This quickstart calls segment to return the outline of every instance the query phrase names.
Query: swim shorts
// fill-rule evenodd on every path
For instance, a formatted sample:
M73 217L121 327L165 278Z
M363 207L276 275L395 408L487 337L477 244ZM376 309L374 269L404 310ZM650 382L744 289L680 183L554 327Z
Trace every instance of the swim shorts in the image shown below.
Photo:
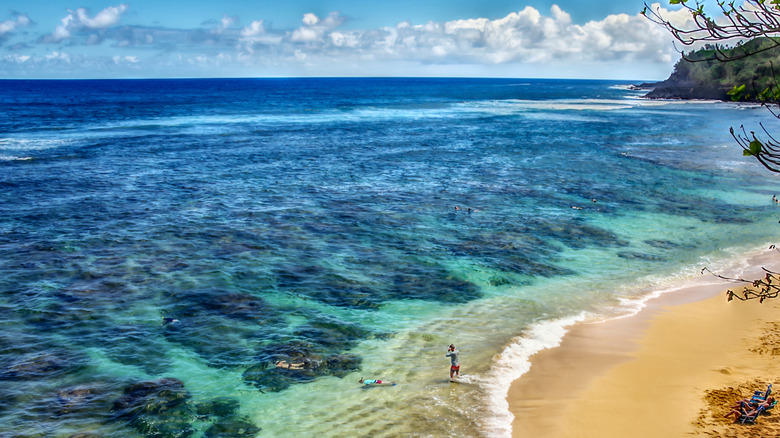
M460 366L458 364L457 366L453 365L451 367L451 371L454 372L459 372L459 370Z

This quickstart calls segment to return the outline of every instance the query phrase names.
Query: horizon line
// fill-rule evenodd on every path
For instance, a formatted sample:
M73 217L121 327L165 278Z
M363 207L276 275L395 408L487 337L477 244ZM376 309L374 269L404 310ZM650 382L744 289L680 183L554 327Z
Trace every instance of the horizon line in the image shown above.
M291 79L413 79L433 79L492 80L526 80L577 81L606 82L610 81L621 82L660 82L664 79L655 79L651 80L643 79L580 78L544 77L500 77L478 76L225 76L203 77L194 76L190 77L184 76L178 77L119 77L91 78L87 77L79 78L0 78L0 81L113 81L176 80L251 80L255 79L262 80L276 79L280 80Z

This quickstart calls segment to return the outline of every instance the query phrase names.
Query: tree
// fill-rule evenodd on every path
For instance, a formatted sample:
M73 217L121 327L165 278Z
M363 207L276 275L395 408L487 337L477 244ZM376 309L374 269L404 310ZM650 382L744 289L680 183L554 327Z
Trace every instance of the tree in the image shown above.
M738 6L735 1L727 2L720 0L715 0L717 17L706 10L707 0L669 0L671 5L680 5L690 13L693 23L690 28L677 27L664 17L659 9L654 10L646 3L641 13L654 22L665 27L676 40L685 46L706 43L709 56L686 56L683 52L683 58L690 62L699 62L716 60L722 62L730 62L752 56L780 46L780 0L745 0ZM780 173L780 143L769 132L764 125L760 124L762 132L758 137L754 131L747 132L743 125L738 129L730 128L730 133L743 150L743 155L755 157L764 167L773 172ZM774 67L771 63L764 89L748 88L749 84L737 84L729 93L733 100L756 100L767 108L774 117L780 119L780 82L774 71ZM726 48L731 44L735 44L734 48Z
M771 271L765 268L761 268L766 274L763 278L752 281L740 278L733 278L722 276L711 271L706 267L702 269L701 273L707 272L719 278L733 282L749 284L752 288L745 286L740 294L732 290L727 291L727 297L729 302L736 298L742 301L753 299L758 299L762 304L765 299L776 298L780 295L780 273ZM773 244L770 249L778 250Z
M680 5L690 13L693 24L690 28L677 27L662 16L660 9L654 10L645 3L642 13L652 21L665 27L678 42L688 47L703 43L705 50L686 56L683 52L683 58L690 62L718 61L727 63L753 56L780 46L780 0L745 0L739 5L734 1L715 0L717 19L707 9L707 0L669 0L671 5ZM749 134L742 125L738 131L730 127L731 134L743 150L743 155L755 157L764 167L773 172L780 173L780 144L761 123L764 136L769 140L761 140L752 130ZM701 269L728 281L750 284L752 288L745 286L741 294L732 290L727 291L728 301L758 299L761 303L766 299L777 298L780 293L780 273L761 268L767 273L763 278L752 281L739 278L731 278L716 274L706 268ZM770 69L763 73L768 76L767 87L760 91L753 89L753 99L765 106L776 119L780 119L780 85L771 62ZM745 84L738 84L729 93L733 100L752 99ZM780 251L773 244L770 249ZM708 56L700 56L703 51ZM731 43L736 46L727 48Z
M642 13L652 21L665 27L677 41L687 46L702 42L714 42L714 59L729 61L753 55L780 45L780 9L780 0L745 0L738 7L735 1L728 2L715 0L722 18L717 20L705 10L707 0L669 0L672 5L679 4L690 12L694 25L688 29L678 28L663 17L659 10L653 10L646 2ZM746 48L741 52L723 53L723 44L732 42L741 47L743 42L764 36L771 43L761 47Z

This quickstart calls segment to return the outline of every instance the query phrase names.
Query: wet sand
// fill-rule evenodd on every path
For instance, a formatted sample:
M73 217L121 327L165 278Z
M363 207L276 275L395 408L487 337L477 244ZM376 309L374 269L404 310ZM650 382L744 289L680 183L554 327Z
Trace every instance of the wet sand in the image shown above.
M755 425L741 425L723 417L729 410L728 406L772 382L780 394L780 299L727 302L725 292L728 282L703 286L693 286L655 298L637 315L605 322L576 325L565 337L560 347L541 352L532 358L532 369L512 384L508 396L510 411L514 414L513 437L555 438L668 437L701 436L750 437L780 436L780 407L759 419ZM758 271L748 278L758 278Z

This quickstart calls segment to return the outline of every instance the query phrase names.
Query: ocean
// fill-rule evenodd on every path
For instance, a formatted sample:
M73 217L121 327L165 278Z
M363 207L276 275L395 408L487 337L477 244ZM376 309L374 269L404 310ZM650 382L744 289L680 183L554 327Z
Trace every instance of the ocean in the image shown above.
M768 248L778 234L780 180L742 152L727 132L730 125L758 131L769 115L756 105L698 101L650 101L621 81L490 79L313 78L309 79L200 79L196 80L0 81L0 437L486 437L509 437L512 421L504 398L510 383L527 371L532 354L557 345L571 323L631 315L650 297L692 282L721 281L700 273L703 267L738 276L746 255ZM447 346L453 342L460 352L462 377L450 383ZM359 384L361 378L393 381L395 386L373 387Z

